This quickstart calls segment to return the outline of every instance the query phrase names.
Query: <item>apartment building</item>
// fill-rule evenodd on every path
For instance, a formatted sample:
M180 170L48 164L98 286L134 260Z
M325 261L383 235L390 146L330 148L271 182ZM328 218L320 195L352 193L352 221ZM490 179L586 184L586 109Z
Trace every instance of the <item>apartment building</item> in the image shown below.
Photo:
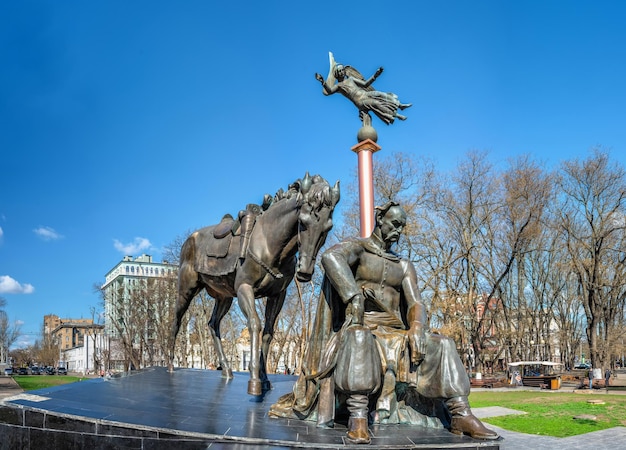
M141 289L145 289L150 281L169 279L176 275L178 267L165 261L161 262L154 262L152 256L144 254L138 257L126 256L111 269L105 276L105 282L101 288L104 294L105 306L105 334L113 339L120 338L126 326L126 320L128 313L128 308L131 303L133 293Z

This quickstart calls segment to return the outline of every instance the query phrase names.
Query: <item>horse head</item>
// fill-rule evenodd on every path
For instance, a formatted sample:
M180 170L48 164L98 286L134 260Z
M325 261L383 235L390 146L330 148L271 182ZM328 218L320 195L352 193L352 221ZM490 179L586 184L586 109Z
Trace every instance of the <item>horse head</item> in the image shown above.
M305 282L311 280L315 267L315 263L318 252L325 242L328 233L332 227L332 216L334 209L340 198L339 180L332 188L325 179L318 175L310 176L307 171L304 179L298 181L299 195L300 204L298 222L298 263L296 269L296 280Z

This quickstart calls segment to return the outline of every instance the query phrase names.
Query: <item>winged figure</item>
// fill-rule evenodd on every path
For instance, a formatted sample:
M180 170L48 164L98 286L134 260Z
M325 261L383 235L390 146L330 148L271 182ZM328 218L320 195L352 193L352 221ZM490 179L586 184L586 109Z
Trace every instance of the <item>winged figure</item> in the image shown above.
M376 91L372 85L384 70L382 66L367 80L353 66L338 64L335 60L333 54L329 51L330 67L326 80L319 72L315 74L316 79L322 84L324 96L339 93L347 98L358 108L360 118L364 126L371 126L371 117L369 113L372 112L387 125L393 123L395 119L406 120L406 116L398 114L398 110L403 110L413 105L400 102L396 94Z

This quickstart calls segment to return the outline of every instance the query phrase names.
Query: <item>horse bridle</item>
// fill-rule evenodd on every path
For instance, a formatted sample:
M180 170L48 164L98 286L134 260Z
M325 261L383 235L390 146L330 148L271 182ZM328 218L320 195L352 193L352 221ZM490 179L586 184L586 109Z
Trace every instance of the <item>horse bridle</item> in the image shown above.
M281 279L285 276L280 272L276 272L257 256L251 252L248 247L247 253L252 259L270 274L270 275L276 279ZM298 237L297 241L298 247L298 255L299 253L301 244L300 235L301 225L300 214L298 214L298 229L297 233ZM298 209L299 210L301 209L301 205Z

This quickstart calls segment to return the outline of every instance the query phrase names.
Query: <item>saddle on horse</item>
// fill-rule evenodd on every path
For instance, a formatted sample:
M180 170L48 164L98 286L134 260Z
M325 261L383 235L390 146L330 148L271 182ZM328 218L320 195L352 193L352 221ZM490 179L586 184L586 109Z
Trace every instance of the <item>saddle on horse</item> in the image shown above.
M271 205L273 199L269 194L265 194L262 205L252 204L248 204L245 210L240 211L236 221L230 214L226 214L215 228L213 234L216 239L222 239L229 235L234 236L238 235L242 236L240 243L239 257L243 260L245 258L252 231L257 217Z
M224 215L220 223L212 227L207 227L206 230L210 232L212 239L204 240L204 248L197 253L195 268L198 272L219 276L231 273L236 269L237 263L245 259L253 228L257 217L272 204L273 199L270 195L266 194L262 205L248 204L245 210L240 211L236 219L230 214Z
M236 220L229 214L225 215L220 222L215 228L212 235L218 240L222 240L228 236L241 236L239 253L239 257L243 260L246 254L252 230L256 221L256 217L262 213L261 206L254 204L248 204L245 210L240 211Z

